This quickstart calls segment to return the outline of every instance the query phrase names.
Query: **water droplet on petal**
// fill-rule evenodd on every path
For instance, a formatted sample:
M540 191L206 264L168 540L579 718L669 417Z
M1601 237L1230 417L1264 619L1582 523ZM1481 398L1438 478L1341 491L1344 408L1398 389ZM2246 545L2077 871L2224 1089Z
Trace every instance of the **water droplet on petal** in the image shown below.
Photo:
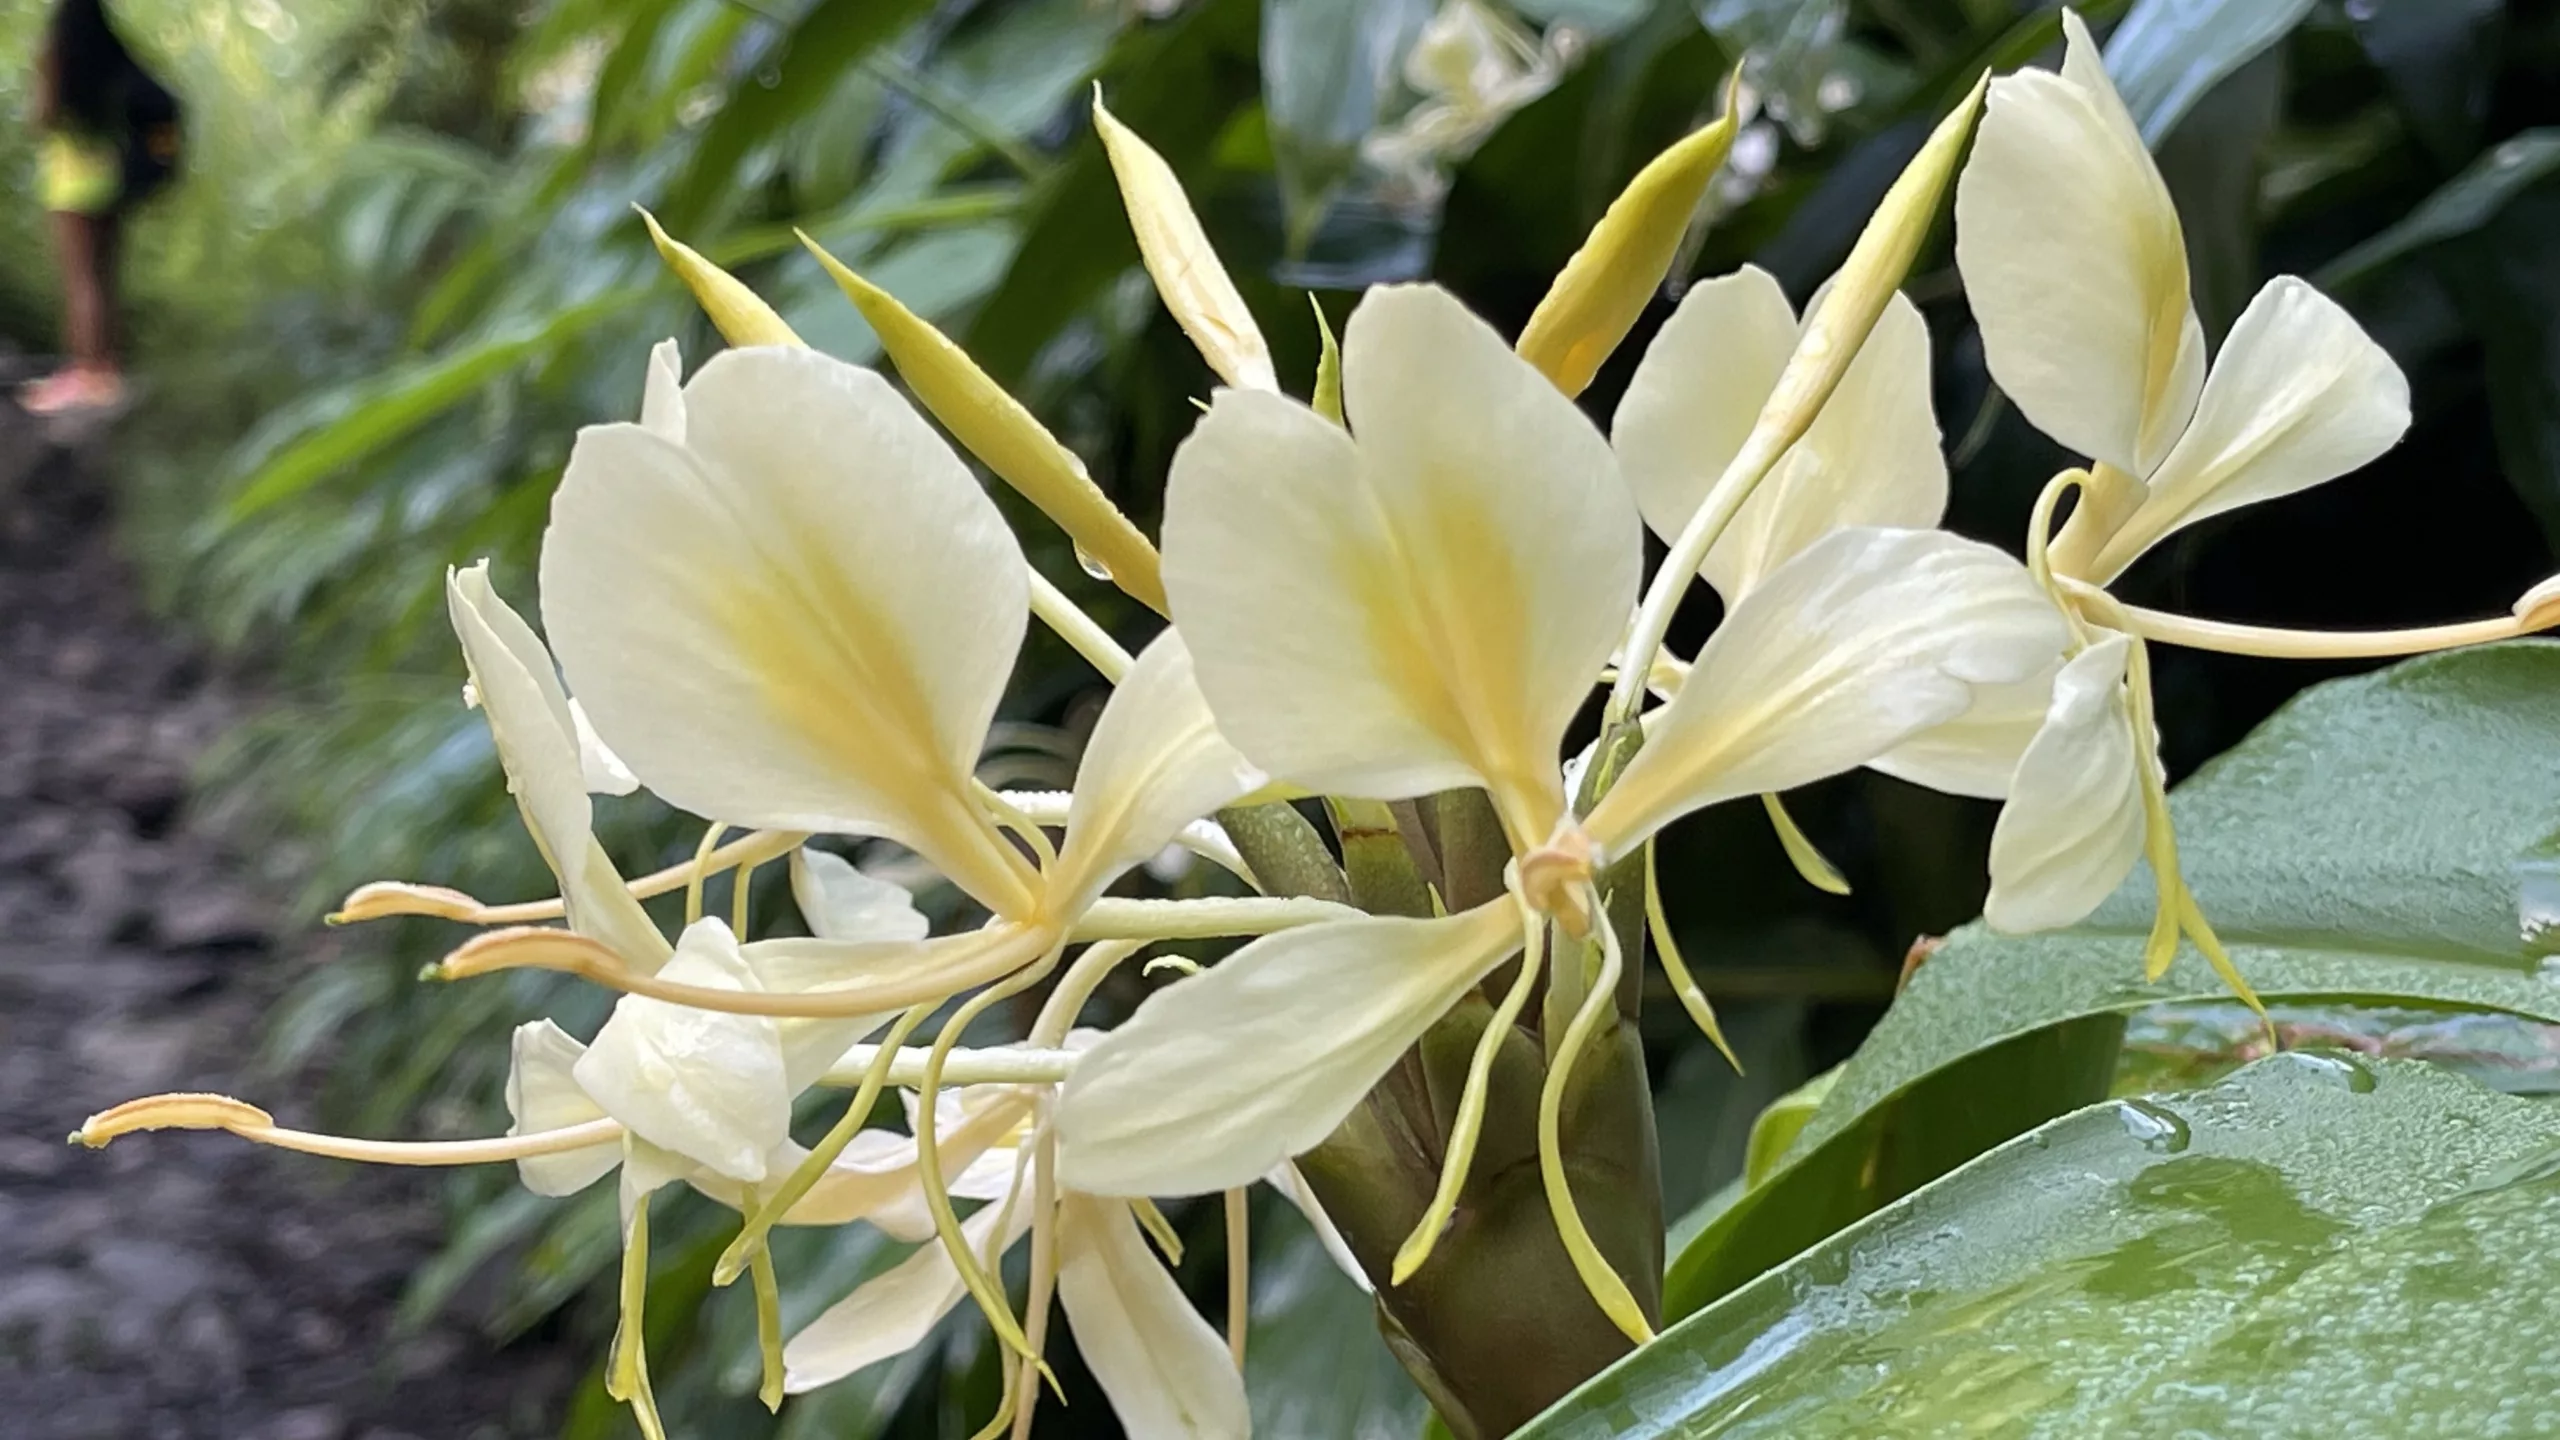
M1109 568L1079 545L1075 549L1075 557L1081 569L1088 575L1098 580L1109 582L1114 578Z

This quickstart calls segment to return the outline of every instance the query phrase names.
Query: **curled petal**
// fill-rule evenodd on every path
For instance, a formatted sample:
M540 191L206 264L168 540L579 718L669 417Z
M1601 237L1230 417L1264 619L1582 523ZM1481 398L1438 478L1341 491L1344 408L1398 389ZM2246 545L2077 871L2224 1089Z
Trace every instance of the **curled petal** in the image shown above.
M2067 57L2061 72L2026 71L1996 79L1956 196L1957 258L1992 375L2034 425L2063 444L2138 478L2151 474L2187 424L2205 375L2205 341L2191 305L2185 245L2169 195L2082 22L2066 10Z
M485 562L447 574L448 608L509 783L530 832L559 879L570 925L622 951L634 965L655 966L669 953L667 944L592 835L587 756L577 713L561 685L552 657L522 618L493 593Z
M511 1120L509 1135L558 1130L606 1117L605 1112L578 1084L572 1071L587 1048L546 1018L520 1025L513 1034L511 1062L506 1087L506 1101ZM518 1176L529 1190L544 1196L563 1196L581 1190L613 1169L622 1160L623 1146L610 1141L581 1150L518 1160Z
M570 676L603 738L659 796L699 814L774 828L888 835L916 849L991 909L1019 915L1030 903L1023 863L975 807L970 773L1028 620L1023 557L1004 521L955 455L877 375L801 349L747 349L714 357L684 390L688 442L679 447L636 425L582 431L558 494L542 557L545 615Z
M1106 705L1080 761L1058 868L1049 881L1048 904L1057 915L1077 914L1121 873L1157 854L1188 826L1268 783L1221 734L1196 681L1192 659L1179 633L1168 629L1146 648Z
M867 875L841 856L803 846L791 851L789 876L793 897L813 935L823 940L851 942L888 941L921 942L930 931L929 921L914 908L912 896L902 886Z
M2282 275L2268 282L2236 322L2207 380L2192 422L2150 480L2148 494L2103 546L2087 580L2103 585L2164 536L2214 514L2303 490L2360 468L2397 444L2411 421L2409 386L2401 370L2344 309L2298 278Z
M1673 819L1724 799L1791 789L1870 762L1907 739L1965 714L1978 688L2021 683L2051 667L2066 638L2062 617L2018 562L1994 548L1939 532L1861 528L1835 532L1789 562L1735 606L1699 655L1678 695L1649 729L1646 744L1583 825L1605 855L1622 855Z
M1079 1351L1107 1395L1125 1434L1165 1440L1244 1440L1251 1428L1242 1377L1225 1341L1193 1307L1170 1272L1149 1250L1127 1201L1070 1193L1059 1198L1058 1295L1072 1326Z
M753 1183L764 1179L767 1155L788 1139L790 1098L775 1021L766 1017L718 1013L627 995L572 1069L576 1085L640 1138L738 1180ZM659 977L672 983L740 991L761 987L724 923L708 918L689 928Z
M1343 371L1351 434L1292 401L1257 393L1223 391L1175 458L1166 519L1168 592L1221 730L1252 762L1279 778L1333 793L1389 800L1473 784L1488 787L1516 830L1543 832L1563 805L1555 759L1564 730L1624 626L1638 579L1640 529L1605 442L1574 406L1443 290L1410 286L1373 289L1347 325Z
M2124 686L2129 641L2118 634L2101 640L2070 661L2056 679L2049 716L2024 755L1994 833L1990 854L1991 889L1984 916L1994 929L2017 933L2059 928L2082 920L2122 883L2143 851L2145 823L2137 743Z
M1104 1195L1199 1194L1246 1185L1327 1136L1406 1049L1466 991L1521 944L1520 915L1508 896L1442 919L1365 918L1311 927L1258 940L1207 971L1160 990L1086 1055L1063 1089L1057 1116L1062 1178L1071 1188Z

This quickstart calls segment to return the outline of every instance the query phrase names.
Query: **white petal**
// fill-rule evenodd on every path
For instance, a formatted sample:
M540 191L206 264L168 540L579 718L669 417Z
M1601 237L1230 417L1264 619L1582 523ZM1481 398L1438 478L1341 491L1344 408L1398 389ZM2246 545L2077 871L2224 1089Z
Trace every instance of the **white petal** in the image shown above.
M791 1098L775 1023L770 1018L712 1012L636 996L624 996L574 1071L579 1086L640 1138L750 1184L764 1179L767 1153L787 1139ZM690 926L660 975L671 982L743 990L762 988L726 926L715 918Z
M2142 478L2167 454L2193 410L2205 370L2204 340L2191 305L2183 234L2168 192L2078 18L2065 11L2068 54L2062 73L2024 71L1995 80L1956 194L1957 259L1993 377L2032 424L2073 450Z
M1179 634L1169 628L1142 652L1105 707L1080 761L1060 863L1048 890L1053 913L1076 914L1120 874L1154 855L1191 824L1267 783L1221 734L1195 679L1193 661Z
M833 1382L877 1362L902 1354L924 1341L935 1325L963 1299L966 1290L945 1248L937 1241L921 1245L898 1265L866 1282L789 1339L784 1352L786 1390L797 1394ZM971 1246L981 1253L1000 1220L1010 1222L1001 1245L1007 1248L1029 1228L1033 1206L1017 1203L1008 1218L1002 1205L989 1205L966 1219L961 1228Z
M2237 321L2212 369L2192 424L2151 479L2149 496L2103 547L2090 580L2104 584L2167 533L2226 510L2306 489L2362 467L2395 445L2411 423L2409 386L2401 370L2345 310L2298 278L2282 275L2266 284Z
M1294 1161L1277 1167L1262 1178L1296 1208L1308 1223L1328 1257L1342 1273L1364 1292L1372 1292L1374 1287L1338 1227L1324 1208Z
M642 427L679 446L686 441L686 411L681 389L682 379L681 352L677 342L672 338L662 341L652 348L647 369L642 407L639 422Z
M1072 1188L1105 1195L1197 1194L1244 1186L1328 1136L1421 1033L1521 942L1518 912L1506 897L1454 916L1433 920L1370 918L1317 925L1257 940L1209 970L1160 990L1084 1057L1062 1092L1057 1115L1062 1179Z
M2019 683L2049 668L2065 641L2063 620L2020 563L1991 547L1936 531L1860 528L1835 532L1783 566L1734 608L1701 652L1677 697L1649 730L1646 744L1584 825L1606 854L1621 855L1673 819L1724 799L1787 790L1870 762L1910 737L1965 714L1978 687Z
M1555 765L1560 738L1624 626L1639 580L1640 526L1606 443L1578 410L1451 296L1430 286L1373 289L1350 319L1343 348L1345 398L1357 442L1301 405L1262 393L1223 392L1175 457L1165 525L1167 590L1219 725L1242 753L1275 776L1326 791L1390 800L1462 785L1487 784L1516 827L1551 819L1563 803Z
M912 895L900 885L867 875L842 856L802 846L790 852L789 875L793 897L814 937L834 941L922 941L930 931L930 921L914 908Z
M1946 793L1992 799L2005 798L2024 750L2041 729L2052 692L2053 674L2047 673L2016 684L1975 686L1968 710L1955 719L1915 735L1869 763L1874 770ZM2052 669L2059 670L2060 656L2055 655Z
M568 701L568 708L580 752L583 783L592 794L628 795L638 788L637 778L597 736L581 704L573 698Z
M561 685L550 654L526 623L490 587L485 563L448 573L448 611L462 646L476 694L527 827L560 882L570 928L603 941L638 969L654 970L670 949L591 834L592 813L576 711Z
M1197 1311L1145 1241L1127 1202L1068 1193L1060 1200L1058 1294L1074 1333L1077 1348L1108 1397L1125 1435L1154 1440L1244 1440L1251 1428L1242 1378L1223 1339Z
M586 1048L548 1019L526 1022L514 1031L506 1094L511 1136L559 1129L604 1118L605 1113L576 1082L571 1071ZM563 1197L586 1187L621 1163L624 1145L617 1139L574 1150L517 1161L520 1180L535 1194Z
M1897 293L1809 431L1752 493L1701 565L1701 574L1732 604L1784 561L1835 529L1855 525L1934 527L1945 510L1947 478L1930 397L1930 350L1925 320ZM1797 341L1799 327L1775 281L1755 268L1692 289L1649 350L1618 412L1613 442L1648 524L1666 539L1677 537L1747 436Z
M2142 850L2145 823L2136 739L2123 683L2129 644L2123 636L2109 636L2072 659L2057 678L2049 717L2022 760L1994 833L1990 854L1991 889L1984 916L1994 929L2016 933L2052 929L2076 923L2096 908L2129 874Z
M715 356L684 390L689 438L681 448L636 425L582 431L557 496L542 559L545 615L565 665L601 736L659 796L695 813L762 828L888 835L912 847L992 909L1019 911L1029 900L1020 862L972 801L971 771L1027 622L1024 559L1000 515L954 454L878 376L805 350L743 349Z

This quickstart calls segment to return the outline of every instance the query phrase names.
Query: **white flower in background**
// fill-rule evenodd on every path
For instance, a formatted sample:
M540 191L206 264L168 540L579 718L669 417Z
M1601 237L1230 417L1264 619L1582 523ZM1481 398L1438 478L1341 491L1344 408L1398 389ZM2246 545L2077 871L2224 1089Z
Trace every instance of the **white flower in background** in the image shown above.
M1294 400L1225 389L1176 457L1167 503L1165 577L1177 621L1195 649L1202 691L1235 747L1278 779L1326 792L1390 801L1467 785L1486 788L1520 858L1521 894L1438 920L1362 918L1275 935L1152 997L1069 1078L1059 1113L1065 1183L1100 1194L1196 1193L1244 1184L1327 1135L1425 1028L1545 925L1521 907L1553 913L1579 935L1596 907L1589 876L1679 816L1719 800L1792 787L1859 765L1968 710L1977 688L2021 683L2048 669L2064 641L2060 617L2016 562L1990 548L1931 531L1861 527L1835 531L1776 568L1736 605L1617 783L1586 818L1570 814L1558 759L1565 730L1625 630L1639 574L1640 525L1607 441L1561 393L1452 298L1430 286L1373 289L1349 321L1341 359L1348 433Z
M1446 169L1466 158L1509 116L1551 90L1561 80L1575 53L1574 33L1559 25L1542 38L1483 0L1445 0L1415 38L1402 67L1405 84L1420 100L1395 123L1372 132L1361 144L1362 157L1394 186L1418 202L1434 201L1447 188Z

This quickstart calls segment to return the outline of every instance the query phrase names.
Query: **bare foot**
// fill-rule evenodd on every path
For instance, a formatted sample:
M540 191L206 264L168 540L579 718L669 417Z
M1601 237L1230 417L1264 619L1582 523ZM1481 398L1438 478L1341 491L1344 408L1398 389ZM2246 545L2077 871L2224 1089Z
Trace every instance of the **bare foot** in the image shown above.
M100 367L72 366L27 386L20 392L19 403L28 413L40 416L54 416L111 408L122 401L125 389L119 371Z

